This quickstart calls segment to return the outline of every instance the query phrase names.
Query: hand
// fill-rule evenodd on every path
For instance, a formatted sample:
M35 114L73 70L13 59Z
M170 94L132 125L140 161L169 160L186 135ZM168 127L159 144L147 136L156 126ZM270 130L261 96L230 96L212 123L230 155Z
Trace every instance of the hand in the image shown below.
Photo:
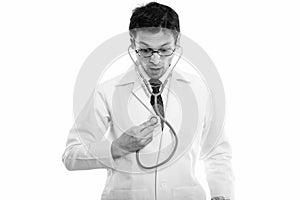
M151 142L153 138L153 132L155 123L154 123L150 121L147 121L141 124L142 125L132 127L129 129L118 138L112 142L111 150L113 158L114 159L116 159L133 152L135 152L143 148Z
M222 196L217 196L219 197L214 197L210 199L212 200L231 200Z

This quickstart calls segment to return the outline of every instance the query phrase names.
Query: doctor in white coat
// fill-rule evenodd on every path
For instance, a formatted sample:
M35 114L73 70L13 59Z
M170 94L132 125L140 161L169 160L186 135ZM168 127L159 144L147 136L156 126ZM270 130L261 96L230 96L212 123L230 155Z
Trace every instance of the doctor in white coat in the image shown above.
M68 170L82 170L103 168L107 169L107 182L102 194L102 200L182 200L186 199L195 200L206 200L206 194L195 176L195 164L200 157L204 160L206 173L212 199L233 199L233 175L231 167L231 149L223 131L216 133L211 131L210 124L214 120L212 95L204 80L198 76L193 75L174 70L170 66L179 41L179 20L175 11L167 6L153 2L135 9L132 15L130 25L131 47L136 51L137 59L134 66L128 72L97 86L87 103L76 119L68 137L66 149L63 155L63 162ZM148 81L153 80L158 80L163 84L167 80L165 87L161 95L163 106L164 117L172 126L178 138L178 143L175 154L166 164L150 169L143 168L137 161L136 152L139 151L139 160L145 166L154 166L166 160L172 152L175 145L173 136L169 127L159 119L156 124L149 119L156 113L150 102L151 95L143 82L142 76Z

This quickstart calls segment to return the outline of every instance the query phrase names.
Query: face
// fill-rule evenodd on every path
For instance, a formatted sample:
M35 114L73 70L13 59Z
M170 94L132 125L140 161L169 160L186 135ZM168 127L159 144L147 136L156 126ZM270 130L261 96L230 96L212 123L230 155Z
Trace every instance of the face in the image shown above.
M173 51L175 48L175 41L174 36L171 32L165 31L161 31L157 33L153 33L145 31L138 31L134 40L135 41L133 45L134 45L136 50L146 50L148 49L159 50L163 51L172 49ZM173 54L169 56L162 56L160 55L156 52L154 52L152 56L145 58L141 56L137 55L137 61L143 68L150 78L157 79L158 79L166 72L170 65L174 54Z

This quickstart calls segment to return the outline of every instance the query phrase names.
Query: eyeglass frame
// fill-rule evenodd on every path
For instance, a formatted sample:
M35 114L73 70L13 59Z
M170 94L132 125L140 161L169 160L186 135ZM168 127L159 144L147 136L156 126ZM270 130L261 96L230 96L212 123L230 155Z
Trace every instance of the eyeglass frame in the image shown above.
M135 49L135 51L139 56L144 58L148 58L152 57L154 53L156 53L160 56L163 57L167 57L173 55L174 51L175 53L176 48L174 48L170 54L166 55L161 55L160 50L163 50L161 49L155 50L151 48L142 48L140 49ZM147 56L144 56L140 54L140 50L144 50L142 49L147 49L151 50L151 55ZM171 49L170 47L169 49Z
M154 53L158 53L159 56L163 57L167 57L173 55L176 49L176 47L173 49L171 54L169 55L161 55L159 52L160 49L156 50L154 50L151 48L141 48L137 50L136 48L135 41L133 38L131 38L134 44L135 51L139 56L144 58L149 58L153 56ZM151 53L152 52L150 56L146 56L146 57L145 56L141 56L139 52L139 50L140 50L142 49L151 49ZM177 43L177 39L176 37L175 45L178 46L176 45ZM169 49L171 49L170 47Z

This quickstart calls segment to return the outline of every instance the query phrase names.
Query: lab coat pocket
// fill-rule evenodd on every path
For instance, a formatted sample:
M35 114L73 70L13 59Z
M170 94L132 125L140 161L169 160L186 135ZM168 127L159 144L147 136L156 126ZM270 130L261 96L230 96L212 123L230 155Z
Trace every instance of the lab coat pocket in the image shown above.
M206 198L205 192L201 185L197 185L195 186L189 186L177 187L172 189L173 200L205 200Z
M109 194L107 200L150 200L150 194L148 190L149 189L120 189L116 190L112 190Z

